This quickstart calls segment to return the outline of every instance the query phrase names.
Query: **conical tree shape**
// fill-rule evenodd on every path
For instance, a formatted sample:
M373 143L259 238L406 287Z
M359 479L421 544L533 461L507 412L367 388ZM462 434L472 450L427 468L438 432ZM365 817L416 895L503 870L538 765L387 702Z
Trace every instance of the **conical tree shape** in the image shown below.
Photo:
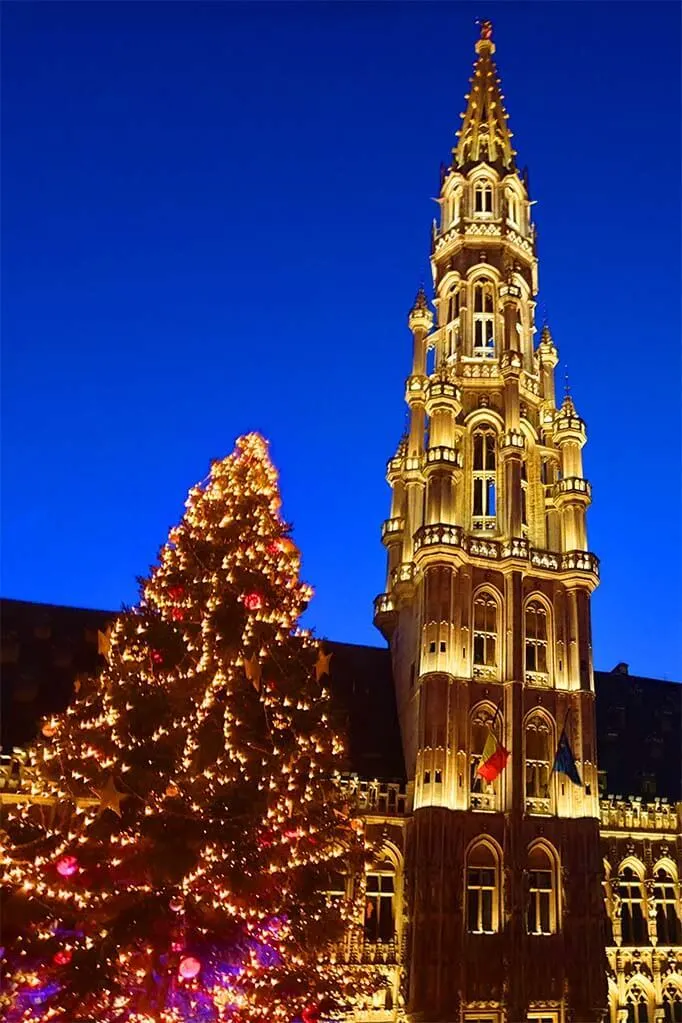
M183 519L170 536L142 589L139 605L121 615L104 643L108 663L99 677L86 681L66 714L49 723L50 738L31 749L32 801L9 814L3 858L7 916L22 923L0 999L7 1021L30 1019L114 1023L191 1020L283 1023L346 1004L370 982L330 963L335 945L359 906L327 897L337 873L362 871L368 853L360 825L349 819L332 776L342 767L343 741L334 724L324 654L296 624L311 592L299 579L300 557L281 518L277 476L260 435L241 437L232 456L213 464L208 479L190 491Z

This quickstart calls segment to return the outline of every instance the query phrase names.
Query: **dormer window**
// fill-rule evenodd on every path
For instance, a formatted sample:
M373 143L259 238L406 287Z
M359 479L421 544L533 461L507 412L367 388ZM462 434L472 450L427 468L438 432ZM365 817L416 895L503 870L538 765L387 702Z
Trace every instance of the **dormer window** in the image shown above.
M474 187L474 212L477 214L492 214L493 210L493 192L492 185L486 181L478 181Z

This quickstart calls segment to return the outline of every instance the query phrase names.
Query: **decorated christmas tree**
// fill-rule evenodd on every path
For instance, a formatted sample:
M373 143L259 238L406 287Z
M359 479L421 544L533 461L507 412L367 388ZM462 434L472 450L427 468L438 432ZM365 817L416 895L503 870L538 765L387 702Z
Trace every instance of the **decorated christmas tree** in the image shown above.
M170 1021L308 1023L349 1005L371 982L334 959L339 939L360 907L328 895L340 873L362 874L368 853L361 822L349 816L333 776L343 766L343 747L328 688L329 655L296 625L311 592L299 579L300 558L281 516L277 477L262 437L253 434L240 438L232 455L212 465L209 477L189 492L185 513L141 588L140 604L120 615L101 643L106 662L100 676L82 681L67 713L44 722L42 739L29 750L30 798L8 809L2 835L5 924L16 936L5 954L0 1014L4 1020L115 1023Z

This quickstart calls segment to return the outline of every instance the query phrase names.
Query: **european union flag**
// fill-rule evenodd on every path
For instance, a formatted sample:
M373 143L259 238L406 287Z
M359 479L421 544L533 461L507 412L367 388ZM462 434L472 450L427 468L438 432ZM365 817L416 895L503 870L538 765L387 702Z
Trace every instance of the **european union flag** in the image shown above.
M573 782L577 785L582 786L582 781L564 728L561 734L556 752L553 769L557 773L563 773Z

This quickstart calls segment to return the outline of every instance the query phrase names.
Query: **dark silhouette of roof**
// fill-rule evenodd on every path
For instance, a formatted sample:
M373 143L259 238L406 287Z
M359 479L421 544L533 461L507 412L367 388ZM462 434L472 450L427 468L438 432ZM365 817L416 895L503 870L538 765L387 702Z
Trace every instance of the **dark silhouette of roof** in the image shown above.
M104 662L97 650L97 630L104 630L117 613L4 599L0 600L2 691L0 742L4 752L32 741L44 716L63 709L71 698L78 675L98 672ZM663 797L673 801L682 800L682 684L628 675L627 665L620 664L611 672L595 672L596 706L599 766L603 791L624 796ZM324 649L331 652L331 683L346 723L349 749L348 770L366 779L404 781L405 773L388 648L324 641Z

